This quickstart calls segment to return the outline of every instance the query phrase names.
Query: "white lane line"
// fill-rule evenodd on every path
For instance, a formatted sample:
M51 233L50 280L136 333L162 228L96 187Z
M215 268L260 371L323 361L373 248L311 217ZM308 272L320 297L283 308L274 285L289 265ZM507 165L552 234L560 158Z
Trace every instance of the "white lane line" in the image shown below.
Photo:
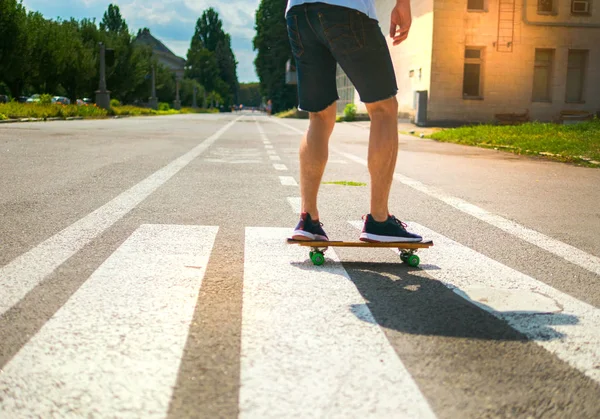
M588 376L600 383L600 310L559 291L544 283L504 265L450 239L416 223L408 223L410 228L424 237L434 240L435 246L422 252L423 267L430 276L440 281L459 295L469 300L495 316L506 321L509 325ZM362 228L362 221L355 221L350 223L358 229ZM427 265L435 264L439 268L428 270Z
M191 162L204 152L230 128L241 116L220 129L214 134L185 154L173 161L112 200L40 244L26 253L18 257L0 269L0 315L7 311L60 265L129 212Z
M307 261L307 249L285 244L284 240L291 233L288 228L246 228L242 318L240 418L321 417L368 418L435 418L429 405L373 317L363 299L340 263L330 263L317 268ZM338 261L333 249L329 249L326 256Z
M279 156L275 155L271 155L269 156L270 160L275 161L281 161L281 158Z
M280 181L282 185L287 186L298 186L298 184L295 179L291 176L279 176Z
M288 169L286 165L282 164L273 164L273 166L276 170L283 171L287 171Z
M436 188L430 187L418 181L395 172L394 178L400 182L447 204L463 212L500 229L508 233L558 256L595 274L600 275L600 258L587 253L567 244L495 214L461 199L448 195ZM330 147L331 150L367 167L366 160L340 150L334 147Z
M274 147L271 145L265 145L265 148L269 150L269 149L273 149Z
M537 246L593 273L600 275L600 258L583 251L575 247L531 229L481 208L466 201L452 196L436 188L428 186L418 181L403 175L396 173L393 178L404 184L443 202L463 212L481 220L525 241ZM345 152L335 147L330 146L330 150L366 167L368 162L364 159ZM299 133L305 132L275 119L275 122Z
M267 154L270 155L275 155L276 153L276 151L272 150L267 150Z
M166 417L202 281L217 232L219 227L163 225L142 225L104 262L66 303L38 332L5 367L0 377L0 416L8 418L27 417L93 417L158 418Z
M299 197L288 197L287 199L294 212L297 214L300 214L301 212L301 198Z

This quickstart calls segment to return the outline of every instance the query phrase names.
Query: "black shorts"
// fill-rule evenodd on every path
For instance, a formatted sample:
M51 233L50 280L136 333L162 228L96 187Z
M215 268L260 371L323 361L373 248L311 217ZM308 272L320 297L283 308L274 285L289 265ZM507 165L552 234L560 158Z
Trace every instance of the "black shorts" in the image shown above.
M321 3L308 3L290 8L286 18L289 39L296 64L298 83L299 109L311 112L320 112L339 99L336 84L337 62L355 86L362 102L371 103L379 101L395 96L398 90L393 66L387 44L377 21L358 11L353 9Z

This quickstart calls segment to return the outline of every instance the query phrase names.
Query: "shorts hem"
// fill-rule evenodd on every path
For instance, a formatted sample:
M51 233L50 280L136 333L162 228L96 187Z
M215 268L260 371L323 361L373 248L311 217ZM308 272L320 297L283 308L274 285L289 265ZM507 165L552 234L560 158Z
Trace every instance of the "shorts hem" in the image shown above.
M325 106L321 107L303 107L300 105L298 106L298 110L307 112L311 113L315 113L320 112L326 109L330 106L335 103L339 100L339 95L337 98L329 102Z
M361 97L361 102L366 104L370 104L375 103L395 97L397 96L398 90L396 89L393 93L385 95L382 95L382 97L377 99L371 100L372 99L367 100L363 100Z

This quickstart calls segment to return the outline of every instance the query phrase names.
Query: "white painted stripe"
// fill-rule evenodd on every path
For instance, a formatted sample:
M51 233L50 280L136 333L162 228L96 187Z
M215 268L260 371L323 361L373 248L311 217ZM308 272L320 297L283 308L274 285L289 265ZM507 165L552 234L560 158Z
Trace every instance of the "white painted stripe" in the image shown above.
M441 201L461 211L479 219L504 231L564 259L600 276L600 258L583 251L575 247L509 220L463 200L449 195L439 189L428 186L418 181L395 172L394 178L404 184ZM367 167L367 160L342 151L335 147L330 146L331 150L349 159ZM275 119L275 122L299 133L304 133L301 130Z
M373 317L363 299L341 264L328 262L325 266L315 267L307 259L308 249L285 244L284 240L291 233L288 228L246 228L242 318L240 418L323 417L358 418L430 418L435 417L430 407ZM327 257L339 261L333 249L328 249Z
M265 148L268 149L272 149L275 147L271 145L265 145Z
M600 276L600 258L580 250L575 247L523 226L515 222L489 212L484 209L458 198L448 195L444 192L403 175L395 173L393 178L400 182L447 204L461 211L498 228L527 242L537 246L570 262ZM340 150L334 147L330 147L331 150L347 158L363 165L367 166L366 160Z
M277 170L282 171L286 171L289 169L283 164L273 164L273 167Z
M269 156L270 160L275 161L281 161L281 158L279 156L275 155L271 155Z
M5 367L0 377L0 416L8 418L41 417L91 417L158 418L166 417L202 281L217 232L218 227L161 225L143 225L117 249Z
M272 150L267 150L267 154L270 155L275 155L276 153L276 151Z
M294 212L297 214L300 214L301 212L301 198L299 197L288 197L287 199Z
M214 134L185 154L170 163L109 202L17 258L0 269L0 316L20 300L32 289L59 266L120 219L200 155L227 131L241 116L220 129Z
M259 133L264 136L265 134L264 130L261 125L259 121L257 120L256 119L256 123Z
M416 223L407 223L412 231L434 241L435 246L422 252L423 268L431 276L495 316L506 321L509 325L599 383L600 380L600 310L559 291L544 283L504 265L450 239ZM358 229L362 229L362 220L350 223ZM435 270L426 268L435 264Z
M291 176L279 176L280 181L282 185L287 186L298 186L298 184L295 179Z

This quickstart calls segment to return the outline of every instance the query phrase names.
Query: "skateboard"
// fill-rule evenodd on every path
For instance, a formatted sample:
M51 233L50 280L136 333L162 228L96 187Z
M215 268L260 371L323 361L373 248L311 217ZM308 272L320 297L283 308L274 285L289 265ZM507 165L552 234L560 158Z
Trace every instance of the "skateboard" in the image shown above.
M288 244L295 244L306 247L312 247L309 254L310 258L314 265L318 266L323 265L325 260L324 253L328 247L355 247L378 248L397 248L400 252L400 259L405 263L413 267L417 267L420 262L420 258L415 254L418 249L428 248L433 246L433 241L409 242L355 242L333 241L296 240L288 238L287 241Z

